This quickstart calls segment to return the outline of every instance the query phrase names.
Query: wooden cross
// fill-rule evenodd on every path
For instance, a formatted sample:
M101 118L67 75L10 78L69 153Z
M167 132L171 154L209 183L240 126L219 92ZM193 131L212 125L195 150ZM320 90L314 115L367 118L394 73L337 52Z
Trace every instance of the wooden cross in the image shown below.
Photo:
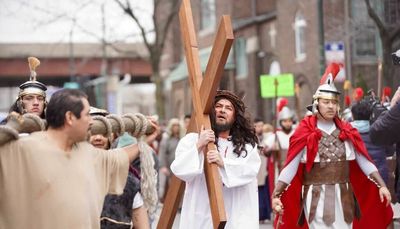
M179 13L182 37L185 45L186 62L188 68L189 78L192 94L193 106L194 110L189 127L188 132L200 132L201 125L210 130L211 126L209 114L213 108L213 103L216 93L218 87L223 74L224 66L228 58L230 50L234 40L230 17L225 14L221 19L208 63L206 69L204 78L203 80L198 53L198 46L195 33L191 8L190 4L190 0L183 0ZM205 174L214 229L215 228L224 228L226 221L226 217L223 200L222 184L216 163L209 164L205 159L204 164ZM172 175L169 187L157 227L157 229L169 229L172 227L183 193L185 186L184 182L178 179L176 176ZM205 152L216 148L214 143L208 144Z

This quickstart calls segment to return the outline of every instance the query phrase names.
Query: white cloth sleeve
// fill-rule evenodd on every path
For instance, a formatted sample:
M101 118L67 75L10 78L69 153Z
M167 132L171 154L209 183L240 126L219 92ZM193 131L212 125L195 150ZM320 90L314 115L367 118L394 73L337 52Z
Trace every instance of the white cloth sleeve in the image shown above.
M223 158L224 164L224 168L219 168L220 173L222 180L226 187L230 188L245 185L250 183L256 179L261 164L261 160L259 156L257 147L252 147L248 145L247 149L247 156L243 158L244 157L234 158L235 159L229 158Z
M378 171L375 165L364 156L362 154L356 153L355 152L356 158L356 160L361 169L366 176L368 176L373 172Z
M189 133L180 140L177 146L175 153L175 158L171 165L171 170L177 177L186 182L189 182L197 176L203 174L204 155L203 153L199 153L197 148L198 134L196 133Z
M143 199L140 193L141 192L137 192L135 196L134 197L132 205L132 209L136 209L143 206L144 204Z
M290 184L295 175L296 175L300 161L302 157L302 153L298 153L294 159L283 169L279 175L278 180L283 182L287 184Z

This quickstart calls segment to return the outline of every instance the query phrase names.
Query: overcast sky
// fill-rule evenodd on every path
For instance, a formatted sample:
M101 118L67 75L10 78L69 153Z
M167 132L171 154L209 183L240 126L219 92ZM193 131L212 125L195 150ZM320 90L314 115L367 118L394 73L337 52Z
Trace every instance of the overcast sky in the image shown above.
M0 42L3 43L15 42L20 43L43 42L70 42L70 33L74 42L100 42L102 35L102 20L101 5L105 4L106 38L107 41L135 41L140 39L139 32L133 20L124 14L121 9L114 0L69 0L65 1L57 0L0 0ZM140 19L145 26L150 29L151 27L152 0L131 0L131 4L139 13Z

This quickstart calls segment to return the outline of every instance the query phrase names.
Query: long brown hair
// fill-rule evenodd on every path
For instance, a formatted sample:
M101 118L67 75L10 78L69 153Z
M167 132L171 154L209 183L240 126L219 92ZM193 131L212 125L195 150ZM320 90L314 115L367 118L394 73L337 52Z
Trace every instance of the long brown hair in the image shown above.
M250 144L254 147L258 143L258 139L257 137L249 115L246 111L246 107L241 99L231 92L224 90L218 90L215 98L214 105L221 99L226 99L230 101L233 105L235 110L235 115L234 122L230 130L231 140L234 146L234 152L238 157L241 156L241 152L245 152L244 157L246 157L248 152L245 147L246 144ZM215 111L216 110L212 109L211 116L211 124L216 136L216 143L218 146L218 137L219 133L216 128L216 116Z

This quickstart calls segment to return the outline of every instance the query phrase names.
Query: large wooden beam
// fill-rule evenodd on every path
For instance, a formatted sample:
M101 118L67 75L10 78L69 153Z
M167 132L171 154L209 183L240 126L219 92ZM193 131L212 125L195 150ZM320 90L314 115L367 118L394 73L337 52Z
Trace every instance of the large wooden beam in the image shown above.
M179 15L181 26L181 32L185 49L187 68L188 66L189 80L191 88L194 113L194 116L197 122L196 132L200 132L201 125L202 126L207 129L211 129L211 125L208 113L205 116L199 91L202 80L202 75L198 52L198 45L196 39L194 26L191 8L189 0L183 0L180 10ZM218 166L214 163L208 163L205 159L204 167L205 175L209 197L209 200L213 223L214 228L223 228L226 223L226 216L224 206L222 190L222 184L219 173ZM207 151L216 149L215 144L207 144Z
M185 187L185 183L178 178L174 175L171 175L169 182L169 185L166 197L164 201L164 205L157 225L157 229L171 229L174 222L177 211L179 207L180 202L181 202Z
M231 24L231 20L229 16L223 15L220 21L216 37L215 37L212 50L210 56L206 69L204 79L199 91L202 96L203 111L207 112L211 111L213 103L218 87L223 75L225 65L229 56L229 53L233 43L234 37Z
M210 130L211 125L209 116L213 103L216 92L223 74L224 66L228 58L233 41L233 33L229 16L223 16L220 22L209 61L206 70L204 79L203 79L198 56L198 46L195 33L190 4L190 0L183 0L179 14L182 36L184 44L189 77L189 82L191 87L193 104L194 109L189 126L188 132L199 132L201 125ZM205 161L204 168L214 228L224 228L226 221L226 216L223 201L222 186L217 165L214 163L210 164ZM184 188L184 182L173 176L169 187L174 186L174 188L169 188L157 228L160 229L171 229ZM206 150L216 149L216 145L209 143Z

